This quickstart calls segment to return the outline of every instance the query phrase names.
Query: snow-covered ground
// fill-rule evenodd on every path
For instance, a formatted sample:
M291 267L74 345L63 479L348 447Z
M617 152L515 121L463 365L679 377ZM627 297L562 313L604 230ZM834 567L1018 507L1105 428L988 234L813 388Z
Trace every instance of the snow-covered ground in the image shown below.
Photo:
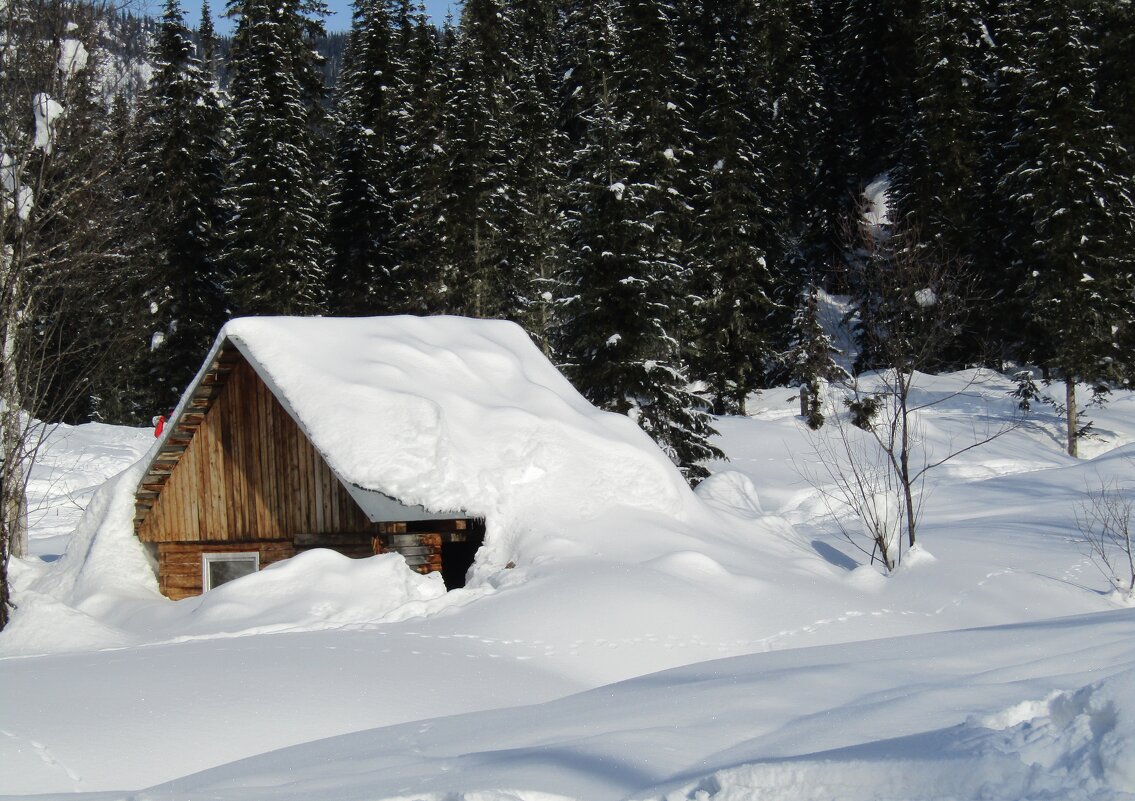
M152 442L150 432L91 425L57 431L33 480L33 558L12 564L19 610L0 640L0 796L97 799L291 799L468 801L820 799L1135 799L1135 610L1113 594L1079 542L1076 518L1085 490L1113 480L1135 482L1135 393L1117 393L1106 408L1090 411L1097 433L1078 461L1061 452L1058 422L1045 408L981 449L970 451L932 472L918 549L889 577L841 537L819 492L804 480L818 447L798 418L792 389L753 398L749 417L719 419L720 446L730 457L676 514L610 504L575 520L562 502L542 527L518 518L494 552L516 565L488 571L468 588L444 594L436 580L414 576L392 555L352 561L318 550L181 603L160 599L139 548L109 533L130 517L130 476L92 497L92 489L139 457ZM937 402L923 415L922 442L938 455L1014 417L1008 380L972 373L918 380L917 398Z

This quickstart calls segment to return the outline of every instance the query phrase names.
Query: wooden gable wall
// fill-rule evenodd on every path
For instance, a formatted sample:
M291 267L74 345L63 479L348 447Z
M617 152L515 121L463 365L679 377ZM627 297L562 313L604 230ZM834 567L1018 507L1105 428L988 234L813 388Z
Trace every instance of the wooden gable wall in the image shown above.
M322 535L377 534L380 526L370 523L305 435L244 358L238 357L177 461L160 487L148 510L135 521L140 540L153 543L198 542L231 543L243 541L292 540L309 546L317 544Z

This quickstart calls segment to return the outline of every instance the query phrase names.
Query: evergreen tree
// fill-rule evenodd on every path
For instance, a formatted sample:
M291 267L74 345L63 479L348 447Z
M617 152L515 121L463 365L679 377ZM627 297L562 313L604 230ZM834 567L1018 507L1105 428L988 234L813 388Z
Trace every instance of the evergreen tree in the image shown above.
M685 279L678 222L673 214L682 205L676 164L689 153L681 146L686 129L678 103L681 86L664 83L675 74L672 61L660 77L650 74L676 55L663 7L642 3L623 18L616 0L577 0L568 10L565 35L571 57L571 83L566 89L578 141L572 160L568 207L566 296L559 333L566 372L583 394L600 408L628 414L667 451L692 482L707 475L701 462L721 454L707 442L712 430L696 399L689 393L677 338ZM629 42L622 39L622 19L633 32Z
M217 56L218 39L213 22L211 7L208 0L203 0L200 15L200 21L197 38L198 42L198 54L202 67L208 75L212 76L215 82L218 71Z
M1019 255L1018 281L1028 298L1028 315L1039 336L1028 344L1034 360L1059 374L1066 386L1068 451L1075 456L1078 431L1075 383L1084 381L1101 387L1124 377L1130 366L1130 339L1135 307L1131 274L1135 221L1126 156L1096 104L1093 35L1078 4L1052 4L1035 9L1035 24L1028 29L1027 83L1020 104L1012 160L1004 180L1004 192L1013 204L1010 237Z
M444 88L447 84L447 63L440 53L438 32L422 11L413 16L406 46L405 69L398 94L396 116L399 122L393 177L392 215L395 280L390 287L392 308L413 313L431 313L445 310L446 294L442 267L445 262L444 224L447 165L442 117ZM406 31L400 21L399 30Z
M744 44L743 61L746 65L747 94L759 100L754 111L756 144L769 174L769 186L763 200L770 210L779 241L769 241L770 263L782 277L782 299L790 307L802 281L786 273L790 270L800 271L805 239L819 223L813 206L824 204L810 188L817 186L820 130L824 124L819 73L812 54L818 21L811 0L779 0L775 2L741 2L739 36Z
M975 184L979 181L982 121L979 114L979 104L982 22L974 0L923 0L914 75L912 80L913 112L893 177L891 192L896 212L908 230L918 231L918 246L932 248L955 258L968 259L974 246L976 205L981 196Z
M766 95L753 93L746 78L747 39L729 37L722 31L716 36L711 77L705 95L705 112L698 128L704 140L700 155L702 166L695 203L699 211L694 242L698 262L693 287L699 298L697 313L699 334L693 355L694 374L706 382L717 413L744 413L747 396L763 385L775 350L770 335L776 303L772 298L775 288L768 253L781 254L776 222L783 211L769 207L773 194L766 160L757 147L753 114L769 114Z
M128 181L133 186L137 229L145 233L136 243L134 258L147 276L145 297L152 311L144 344L147 353L142 360L142 408L162 411L172 407L193 375L225 317L218 260L223 216L222 203L225 116L216 82L197 57L178 0L167 0L153 52L154 75L142 99L138 117L139 135ZM206 16L202 28L208 31L211 26ZM202 42L208 50L210 37L206 34Z
M338 79L336 103L336 140L332 163L331 198L329 203L328 240L333 255L327 283L332 307L337 313L360 314L380 312L390 308L389 301L399 293L392 292L393 256L389 239L393 224L391 183L398 126L396 98L401 78L392 19L386 0L357 0L343 67Z
M1100 106L1115 129L1118 141L1131 157L1135 158L1135 70L1130 69L1135 60L1135 7L1126 0L1097 0L1091 21L1100 39L1098 87Z
M898 246L912 249L917 257L940 261L960 274L970 274L983 241L979 224L982 171L981 69L984 55L980 46L984 28L977 5L973 0L923 0L917 44L916 70L912 80L912 111L896 165L891 174L892 215L899 223L905 239ZM961 324L964 331L940 357L945 364L966 365L982 360L986 336L967 320ZM985 315L975 309L975 319Z
M290 313L311 315L324 309L326 252L320 195L323 155L323 80L314 53L314 39L322 33L321 17L325 12L322 0L232 0L228 11L239 18L230 56L233 125L232 164L224 196L233 209L222 258L228 274L229 303L238 314Z
M556 280L561 254L562 216L568 140L559 126L559 78L557 72L555 3L550 0L517 0L514 4L514 52L518 53L515 102L506 178L512 189L512 213L504 220L505 259L519 275L517 319L532 335L546 352L550 354Z
M7 29L23 55L6 66L11 82L2 81L4 101L21 101L4 115L10 185L16 192L15 203L0 201L0 235L8 266L2 294L6 347L17 349L3 358L5 370L16 364L16 373L3 376L5 404L18 398L17 406L44 421L87 422L100 409L99 397L119 373L122 356L134 355L129 342L138 332L141 283L127 254L136 233L125 219L128 199L123 190L134 133L127 100L119 95L107 102L100 79L107 55L96 45L99 20L93 9L79 5L55 6L43 19L29 6L11 9L15 19L32 11L29 30ZM57 115L47 125L35 125L35 137L22 130L31 123L25 110ZM0 429L13 426L11 420L0 420ZM15 396L10 392L13 382L19 385Z
M846 123L859 100L855 85L845 77L843 70L851 61L843 49L844 12L843 2L801 2L804 13L805 48L813 64L817 82L815 108L817 113L809 137L809 167L814 171L805 185L811 189L804 201L807 217L800 244L801 255L806 265L805 271L813 272L822 283L834 291L845 292L847 288L846 253L846 228L856 212L855 199L860 181L858 170L853 167L853 155L857 148L852 127Z
M454 54L454 77L444 125L448 160L447 192L444 209L449 298L447 309L470 316L518 319L529 293L521 266L510 261L505 235L506 222L515 212L515 198L506 176L511 155L506 151L511 141L517 67L509 45L513 41L511 15L502 0L469 0L463 6Z
M801 414L811 430L817 430L823 425L824 419L823 409L827 383L844 376L844 371L836 364L835 357L840 353L824 329L819 316L818 288L812 283L804 291L792 321L790 346L785 358L789 374L789 380L800 388L800 402Z
M1003 179L1018 157L1017 133L1020 127L1020 100L1027 88L1026 30L1030 24L1023 13L1028 4L1014 0L1006 0L985 17L991 43L985 69L986 91L979 96L982 125L979 167L976 238L973 256L976 293L985 305L986 313L973 318L986 350L997 362L1022 358L1027 351L1025 341L1034 335L1026 313L1027 299L1019 290L1023 258L1011 229L1024 225L1008 212L1013 208L1011 187Z
M843 0L841 4L844 15L840 46L840 92L845 104L846 117L839 121L849 129L849 170L853 182L862 185L892 167L909 109L911 77L914 73L916 24L920 0Z

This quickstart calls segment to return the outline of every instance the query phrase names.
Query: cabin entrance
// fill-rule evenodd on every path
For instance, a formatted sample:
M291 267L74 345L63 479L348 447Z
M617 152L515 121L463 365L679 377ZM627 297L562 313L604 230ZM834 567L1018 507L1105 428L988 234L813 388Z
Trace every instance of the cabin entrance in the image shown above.
M463 518L451 520L431 520L380 524L381 532L374 540L374 553L398 552L407 560L407 565L421 573L440 572L447 590L464 587L468 570L472 566L477 550L483 545L485 534L484 520Z

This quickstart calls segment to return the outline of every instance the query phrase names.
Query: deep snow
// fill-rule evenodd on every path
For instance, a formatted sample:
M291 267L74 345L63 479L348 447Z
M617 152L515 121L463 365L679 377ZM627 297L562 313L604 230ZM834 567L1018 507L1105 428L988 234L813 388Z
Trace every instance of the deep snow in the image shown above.
M391 556L355 562L317 551L223 587L203 598L172 603L157 597L141 551L121 534L130 475L91 498L82 492L141 454L150 433L105 427L65 429L53 437L42 471L75 471L56 491L36 478L43 513L33 531L33 559L13 564L20 609L0 640L0 794L107 792L105 798L342 799L604 799L1135 798L1135 611L1114 598L1077 540L1075 508L1087 487L1130 476L1135 447L1135 395L1121 392L1093 416L1099 435L1076 461L1060 452L1059 421L1044 410L982 449L967 453L933 473L919 548L888 578L841 538L816 490L799 477L815 447L796 416L794 391L782 388L753 399L750 417L719 420L720 445L729 456L676 516L620 504L614 491L586 520L574 520L565 501L547 518L513 515L494 563L467 589L443 594L436 579L413 576ZM993 375L920 377L925 445L938 452L1013 414L1010 383ZM69 538L51 513L89 503L93 512ZM68 539L73 552L48 562Z

